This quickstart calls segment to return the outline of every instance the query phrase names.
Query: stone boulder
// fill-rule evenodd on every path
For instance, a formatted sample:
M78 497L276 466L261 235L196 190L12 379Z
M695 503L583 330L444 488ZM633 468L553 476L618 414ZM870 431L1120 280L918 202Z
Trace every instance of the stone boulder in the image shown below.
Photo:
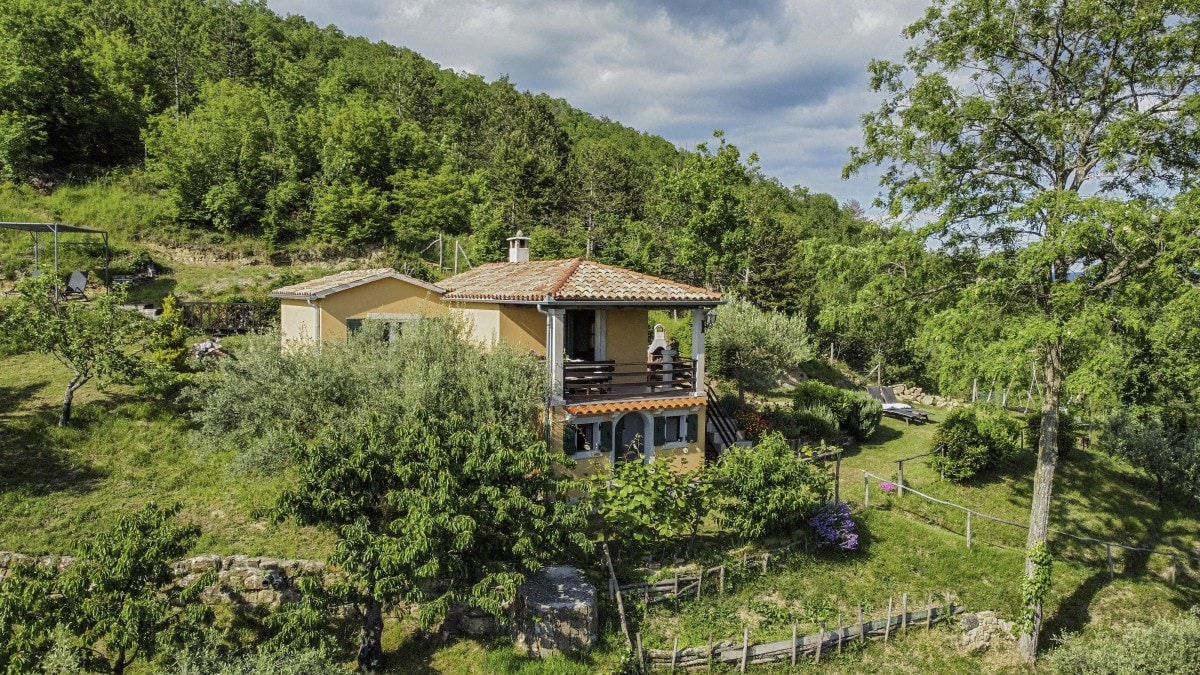
M982 611L977 613L963 615L958 619L963 632L961 638L962 648L964 652L975 655L980 654L988 650L994 640L1012 640L1014 628L1014 623L1001 619L995 611Z
M582 650L594 644L598 636L598 612L597 591L578 568L568 566L549 566L529 576L517 594L514 623L515 641L522 650L540 658L556 653L568 654Z

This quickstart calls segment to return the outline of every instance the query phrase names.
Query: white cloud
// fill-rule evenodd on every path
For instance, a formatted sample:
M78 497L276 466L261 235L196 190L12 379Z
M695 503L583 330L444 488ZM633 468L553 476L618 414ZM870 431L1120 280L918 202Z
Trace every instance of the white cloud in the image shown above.
M517 87L563 98L576 107L664 137L680 146L693 147L719 129L746 154L757 151L764 171L789 186L798 184L868 205L877 191L874 174L842 182L839 170L848 158L846 147L859 143L858 117L879 103L868 89L866 67L872 58L898 58L904 47L899 31L920 15L926 0L844 0L840 3L815 0L610 0L606 2L531 0L347 0L335 4L309 0L267 0L276 12L299 14L321 25L334 23L345 32L410 48L444 67L476 73L490 80L506 74Z

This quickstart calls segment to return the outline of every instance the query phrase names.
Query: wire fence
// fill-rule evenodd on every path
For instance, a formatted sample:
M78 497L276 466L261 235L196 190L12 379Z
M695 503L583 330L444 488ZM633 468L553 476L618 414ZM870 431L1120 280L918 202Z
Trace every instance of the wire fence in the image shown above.
M868 471L864 471L864 506L869 508L871 503L871 483L873 479L879 492L877 499L894 491L901 501L909 493L930 502L960 511L963 517L963 532L967 547L971 548L978 534L979 521L992 523L1024 532L1028 530L1028 525L984 513L963 505L934 497L908 486L901 487ZM1190 572L1192 566L1200 562L1200 558L1177 550L1165 550L1104 540L1051 528L1047 531L1056 537L1085 545L1097 552L1102 546L1104 558L1110 577L1116 577L1116 557L1113 551L1166 557L1170 562L1163 574L1170 583L1175 584L1181 572ZM954 529L941 523L935 523L947 531L958 534ZM1128 556L1125 561L1125 572L1132 571ZM1090 556L1084 555L1084 560L1091 562ZM997 545L993 540L988 544Z

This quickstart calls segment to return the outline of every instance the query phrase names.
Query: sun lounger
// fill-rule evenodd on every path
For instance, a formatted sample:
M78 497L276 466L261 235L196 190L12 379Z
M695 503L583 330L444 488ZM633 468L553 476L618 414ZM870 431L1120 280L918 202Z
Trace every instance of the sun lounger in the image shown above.
M78 298L86 301L87 299L85 292L88 276L87 271L73 271L70 275L67 283L60 296L64 299Z
M912 408L909 404L899 402L896 397L894 391L891 387L868 387L868 393L883 405L883 415L902 420L909 424L914 422L921 423L929 422L929 412Z

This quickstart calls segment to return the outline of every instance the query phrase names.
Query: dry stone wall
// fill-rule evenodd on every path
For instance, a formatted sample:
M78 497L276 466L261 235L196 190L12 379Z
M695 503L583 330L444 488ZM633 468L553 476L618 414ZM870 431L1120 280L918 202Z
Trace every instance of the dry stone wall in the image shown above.
M218 580L200 595L204 602L212 604L227 603L260 606L274 606L299 599L300 595L295 585L296 578L302 575L325 576L325 565L321 561L280 559L270 557L203 555L177 561L172 567L179 584L185 586L207 572L215 572ZM61 570L74 564L75 559L68 556L32 556L11 552L0 552L0 579L6 574L11 567L22 564L55 565Z
M953 409L966 405L963 401L926 393L919 387L910 387L902 383L892 385L892 389L898 398L913 404L949 409Z

